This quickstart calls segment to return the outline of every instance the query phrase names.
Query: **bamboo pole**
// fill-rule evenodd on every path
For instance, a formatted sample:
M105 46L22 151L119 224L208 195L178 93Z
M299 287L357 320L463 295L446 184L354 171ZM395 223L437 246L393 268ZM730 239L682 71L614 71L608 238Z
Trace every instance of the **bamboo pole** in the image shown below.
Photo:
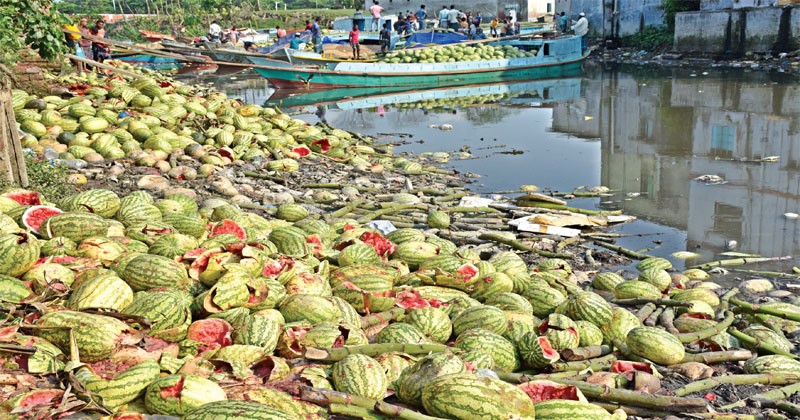
M697 265L689 267L695 269L700 269L705 270L716 267L745 265L748 264L768 262L772 262L789 260L793 258L792 256L784 256L782 257L769 257L747 258L739 258L723 260L719 260Z
M750 384L780 385L793 384L800 381L800 374L786 373L776 373L772 374L738 375L720 376L690 383L673 391L675 395L681 397L695 392L699 392L707 390L723 384L745 385Z
M764 342L739 331L735 328L730 328L729 333L743 343L747 343L748 344L757 350L767 352L773 354L782 355L794 359L798 359L798 356L777 347L769 343Z
M352 354L361 354L369 356L375 356L389 352L400 352L413 355L418 354L425 354L435 352L442 352L448 349L447 345L429 344L411 344L390 343L386 344L373 344L354 346L339 348L321 348L307 347L304 351L304 357L309 360L328 361L338 361Z
M724 332L732 323L734 319L734 315L733 312L728 311L724 320L719 322L715 325L713 327L695 332L678 334L677 337L683 344L691 343L695 341L702 340Z
M727 362L743 361L751 359L753 357L753 353L747 350L728 350L730 351L706 352L694 354L687 353L682 360L681 363L692 362L698 362L706 364L711 364Z

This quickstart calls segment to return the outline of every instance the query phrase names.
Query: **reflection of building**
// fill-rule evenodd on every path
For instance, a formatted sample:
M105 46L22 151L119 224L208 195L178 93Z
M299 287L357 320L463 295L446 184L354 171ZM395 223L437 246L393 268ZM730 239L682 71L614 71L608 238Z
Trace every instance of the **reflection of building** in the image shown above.
M553 130L602 139L601 179L604 185L627 192L642 192L641 197L622 203L622 207L631 214L687 231L690 246L696 244L713 249L732 239L739 242L741 249L768 255L788 255L800 252L800 237L793 223L780 217L784 212L800 212L800 102L800 87L795 84L773 83L764 75L749 76L747 82L739 78L693 77L640 77L619 73L605 73L586 81L586 105L561 104L554 108ZM721 175L728 183L724 185L705 185L692 179L703 174ZM778 163L748 163L741 160L754 160L777 155L781 157Z

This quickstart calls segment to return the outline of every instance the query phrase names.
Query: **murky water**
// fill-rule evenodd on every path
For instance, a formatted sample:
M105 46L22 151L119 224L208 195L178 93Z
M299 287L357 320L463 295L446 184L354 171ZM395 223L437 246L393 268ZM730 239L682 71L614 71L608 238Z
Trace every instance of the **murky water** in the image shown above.
M589 208L620 209L640 220L614 228L614 232L643 235L621 239L618 244L632 249L653 248L649 254L668 257L672 252L687 250L702 253L701 262L716 259L730 240L738 242L737 251L773 256L800 254L800 221L783 218L785 212L800 213L800 85L796 79L774 74L712 70L706 72L683 69L657 71L632 68L608 69L594 67L573 78L400 94L383 93L365 97L361 91L340 92L350 98L302 95L278 99L262 78L247 73L225 78L204 77L202 81L214 83L219 89L250 102L276 104L312 123L323 119L332 125L398 141L397 135L409 143L397 149L418 152L469 150L475 159L450 162L452 168L481 175L472 188L484 194L517 188L526 183L558 191L570 191L579 186L605 185L617 193L609 198L572 200L571 205ZM710 185L693 179L705 174L721 176L725 183ZM450 123L452 130L444 131L434 127ZM777 162L758 161L778 155Z

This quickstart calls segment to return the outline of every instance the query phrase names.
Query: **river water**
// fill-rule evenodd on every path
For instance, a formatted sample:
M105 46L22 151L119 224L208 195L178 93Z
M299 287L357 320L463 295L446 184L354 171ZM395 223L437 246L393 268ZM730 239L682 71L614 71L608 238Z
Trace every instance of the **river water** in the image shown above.
M304 95L278 99L265 80L249 72L231 76L203 76L188 80L212 84L226 93L252 103L275 105L313 124L323 118L331 125L395 141L408 141L395 151L427 152L469 150L474 159L450 161L446 166L478 175L472 188L482 194L515 189L524 184L534 184L545 190L568 192L580 186L606 186L616 193L611 197L571 200L570 205L593 209L621 209L639 219L609 231L643 236L621 238L618 245L637 250L652 248L648 254L667 257L680 268L685 262L669 257L674 252L688 250L702 255L686 265L722 258L717 255L735 240L736 251L771 256L800 254L800 220L785 219L784 212L800 213L800 85L797 80L782 74L714 69L702 70L683 69L609 68L589 64L583 73L571 78L400 94L359 97L357 91L346 99ZM711 184L694 180L701 175L717 175L725 181ZM776 162L759 161L769 157L778 157ZM440 130L443 124L453 125L451 130ZM790 261L780 266L783 270L795 263Z

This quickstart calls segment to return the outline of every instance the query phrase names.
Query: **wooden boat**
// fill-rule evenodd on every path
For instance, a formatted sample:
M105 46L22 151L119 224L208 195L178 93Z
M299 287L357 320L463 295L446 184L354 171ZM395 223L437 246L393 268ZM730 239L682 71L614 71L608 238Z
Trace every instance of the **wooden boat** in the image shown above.
M146 39L151 42L160 42L163 40L175 40L175 36L160 33L152 31L142 30L137 31Z
M292 65L307 66L320 66L332 63L350 62L361 63L373 63L378 61L376 59L366 60L357 60L338 58L334 57L329 54L319 54L314 52L292 49L287 48L283 50L286 58Z
M265 104L285 108L302 107L310 105L326 105L330 109L352 110L373 108L380 105L402 106L405 104L423 107L427 104L437 100L462 98L461 103L469 103L463 99L474 97L478 101L486 95L504 96L503 102L516 105L538 106L552 102L572 99L580 96L582 72L579 68L565 73L561 77L509 83L507 82L427 89L422 90L397 87L371 88L341 88L325 90L296 90L286 89L276 90Z
M343 87L390 87L449 86L496 82L505 80L558 77L566 71L581 67L583 61L589 53L581 50L581 38L577 36L564 36L556 38L538 38L529 41L530 45L537 45L538 54L532 57L439 63L366 63L350 62L330 63L320 66L297 66L255 56L248 56L256 72L267 79L277 88L302 88L311 89Z

